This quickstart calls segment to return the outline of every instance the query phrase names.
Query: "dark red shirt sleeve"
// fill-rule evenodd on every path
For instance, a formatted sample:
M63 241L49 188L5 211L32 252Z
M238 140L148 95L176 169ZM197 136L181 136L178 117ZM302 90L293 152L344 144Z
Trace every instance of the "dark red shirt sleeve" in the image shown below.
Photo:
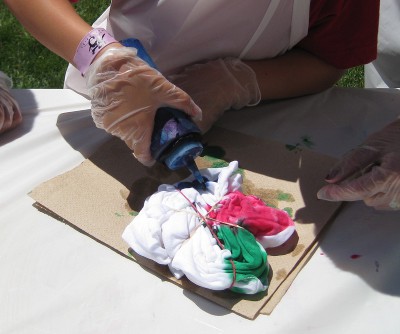
M369 63L377 57L377 41L379 17L379 0L311 0L310 7L309 30L308 34L298 45L298 46L339 69L345 69Z

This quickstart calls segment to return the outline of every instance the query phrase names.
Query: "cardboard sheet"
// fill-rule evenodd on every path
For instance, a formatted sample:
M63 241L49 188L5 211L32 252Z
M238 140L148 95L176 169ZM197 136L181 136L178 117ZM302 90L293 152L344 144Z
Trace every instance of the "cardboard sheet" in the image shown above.
M341 205L316 199L316 192L324 183L323 179L335 159L306 150L293 150L280 143L260 141L256 138L215 127L204 139L206 144L205 155L198 158L196 162L200 168L221 166L232 160L238 160L244 176L243 192L258 196L268 203L285 210L291 214L296 224L297 234L287 245L268 254L268 260L272 270L269 287L266 292L255 296L241 295L230 292L217 292L198 287L185 279L177 280L171 275L167 267L159 265L130 251L121 237L123 231L141 208L146 197L154 193L161 183L172 184L188 176L186 171L170 172L161 164L148 169L138 163L124 143L115 138L103 145L98 151L76 168L44 183L33 190L29 195L36 201L35 207L53 216L115 251L136 261L156 274L173 282L249 319L253 319L260 313L267 314L271 313L316 247L317 237Z

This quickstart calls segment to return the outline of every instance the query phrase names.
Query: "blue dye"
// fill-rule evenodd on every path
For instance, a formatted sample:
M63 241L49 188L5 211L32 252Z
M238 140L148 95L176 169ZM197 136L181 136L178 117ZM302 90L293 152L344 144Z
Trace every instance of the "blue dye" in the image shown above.
M193 188L199 191L204 190L206 190L206 186L205 188L206 182L210 181L207 178L203 177L202 176L202 181L200 182L196 179L192 181L185 181L179 182L176 186L177 189L181 190L187 188Z
M186 166L190 171L195 178L195 179L204 191L206 188L206 183L203 177L197 167L193 159L188 159L190 160L186 160ZM194 188L198 189L197 187Z
M151 151L154 158L163 163L171 170L175 170L187 167L192 174L199 183L203 185L203 189L205 189L205 182L194 161L195 158L201 154L203 150L203 146L200 141L201 137L200 131L194 123L190 120L188 116L181 111L174 109L165 107L158 110L155 118L155 122L151 146Z

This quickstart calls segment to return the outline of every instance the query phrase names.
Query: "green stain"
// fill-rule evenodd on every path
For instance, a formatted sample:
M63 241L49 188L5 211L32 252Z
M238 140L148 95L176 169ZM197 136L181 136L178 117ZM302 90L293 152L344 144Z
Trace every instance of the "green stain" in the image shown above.
M229 163L225 161L218 158L212 157L214 156L210 156L206 155L208 156L204 156L204 159L211 164L211 167L209 168L219 168L226 167L230 164Z
M314 145L314 144L311 139L310 136L306 135L305 135L301 137L301 142L304 146L308 148L312 148Z
M308 135L303 135L302 137L301 135L299 142L298 142L295 144L287 144L285 145L286 149L290 151L294 151L295 153L300 152L301 152L304 147L310 149L315 145L310 136Z
M136 211L129 211L127 214L130 216L137 216L138 214L138 212ZM118 217L125 217L125 214L120 212L114 212L114 215Z
M292 151L296 150L298 148L298 144L295 145L287 144L285 146L287 150Z
M294 202L294 198L292 194L283 192L279 190L277 194L277 200L279 201Z

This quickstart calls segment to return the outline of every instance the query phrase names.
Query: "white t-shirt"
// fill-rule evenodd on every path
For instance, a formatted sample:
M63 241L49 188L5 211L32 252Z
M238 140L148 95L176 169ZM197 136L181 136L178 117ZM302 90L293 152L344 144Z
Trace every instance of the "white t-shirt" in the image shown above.
M127 1L123 0L113 0L111 6L92 26L106 28L118 41L127 38L136 38L140 40L163 74L168 75L177 72L186 66L194 63L228 56L244 59L260 59L271 58L284 53L308 34L310 0L297 1L293 0L245 0L221 0L217 1L201 0L166 0L162 1L148 0ZM69 66L66 76L65 86L85 95L85 83L79 72L73 67Z

